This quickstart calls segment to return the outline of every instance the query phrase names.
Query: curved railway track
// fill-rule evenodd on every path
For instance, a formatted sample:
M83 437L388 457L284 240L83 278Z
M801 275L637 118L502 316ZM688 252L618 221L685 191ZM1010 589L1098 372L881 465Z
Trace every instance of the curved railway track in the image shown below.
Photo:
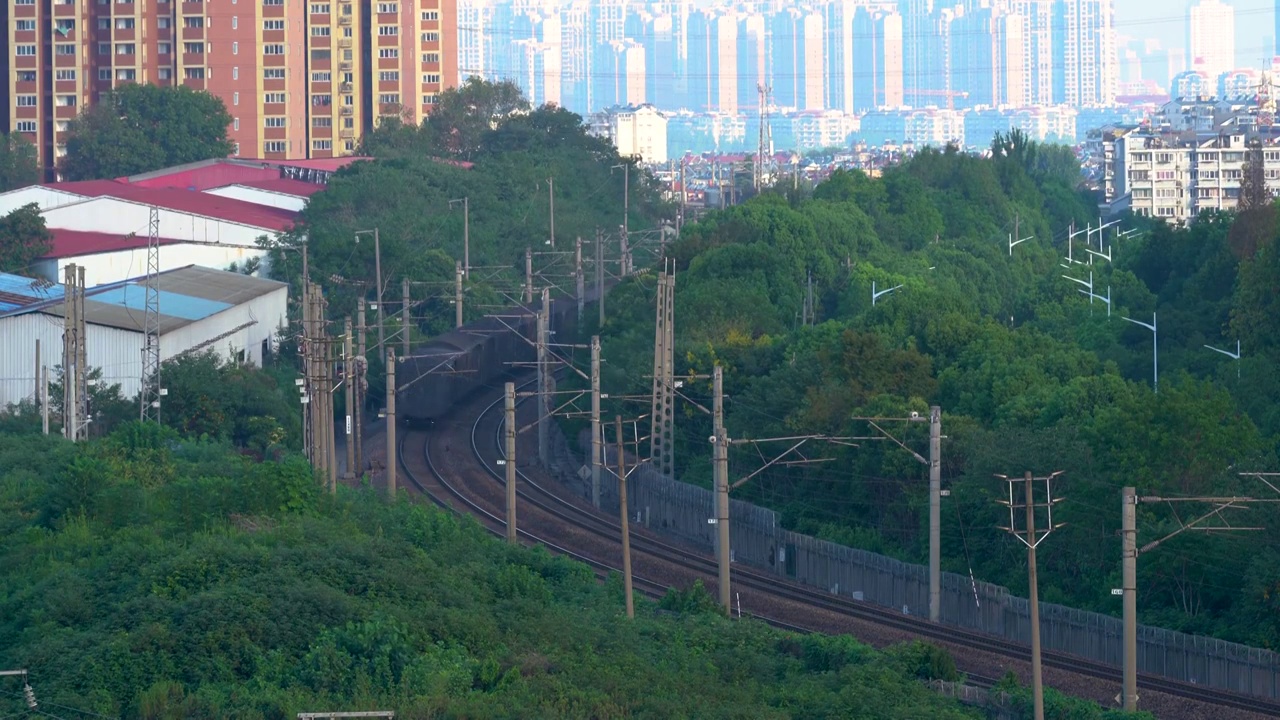
M471 515L497 535L505 535L504 475L498 462L503 456L501 437L501 391L481 392L460 405L450 417L438 423L432 432L410 431L402 439L400 457L403 472L410 483L440 506ZM745 566L734 565L733 582L739 606L770 609L746 613L778 627L799 631L831 631L831 622L817 622L812 611L890 630L894 635L924 638L949 646L955 651L1026 663L1030 649L1004 639L959 628L938 625L879 606L840 597ZM563 494L549 484L518 469L518 536L524 544L542 544L550 550L586 563L600 577L616 571L621 565L620 526L616 520L600 513L576 496ZM699 551L660 538L645 529L633 527L631 537L635 590L649 597L660 597L668 587L686 585L701 578L714 593L717 574L716 561ZM1280 717L1280 703L1253 696L1239 695L1152 675L1139 675L1139 689L1206 704L1211 712L1160 712L1161 717L1225 717L1214 709L1245 711L1235 717L1261 716ZM1049 676L1054 669L1118 686L1120 668L1060 653L1043 653L1047 685L1054 685ZM992 685L995 678L969 673L970 680L979 685ZM522 402L519 413L531 416ZM447 455L447 469L440 466Z

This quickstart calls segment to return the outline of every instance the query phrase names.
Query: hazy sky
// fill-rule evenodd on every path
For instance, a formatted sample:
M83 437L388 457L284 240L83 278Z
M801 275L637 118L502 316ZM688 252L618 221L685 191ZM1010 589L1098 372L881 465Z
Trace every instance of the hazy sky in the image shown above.
M1186 47L1186 14L1191 2L1156 0L1114 0L1116 29L1117 34L1138 37L1157 37L1168 47ZM1274 0L1222 0L1236 9L1236 37L1237 63L1243 66L1258 66L1265 52L1269 51L1267 38L1274 34Z

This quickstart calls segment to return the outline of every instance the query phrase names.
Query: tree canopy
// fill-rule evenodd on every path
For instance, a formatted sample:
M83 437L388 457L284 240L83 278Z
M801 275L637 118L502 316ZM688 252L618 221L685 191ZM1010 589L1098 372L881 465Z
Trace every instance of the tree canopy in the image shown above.
M760 438L802 435L865 436L877 433L858 417L904 417L938 403L944 417L944 568L1026 592L1025 567L1021 548L993 528L1008 522L993 475L1064 470L1057 493L1068 498L1053 517L1068 524L1041 548L1041 598L1085 609L1117 614L1119 607L1108 593L1119 571L1119 487L1166 495L1265 494L1268 489L1239 476L1244 470L1280 468L1280 382L1270 370L1280 358L1280 269L1273 228L1261 237L1255 255L1240 261L1230 237L1237 215L1207 212L1184 229L1143 218L1125 218L1126 238L1090 233L1089 255L1083 237L1074 239L1074 261L1065 271L1068 231L1097 224L1095 199L1079 189L1079 167L1069 149L1044 146L1015 133L997 138L989 158L971 157L952 148L923 151L877 178L838 171L806 197L772 191L688 225L676 245L676 375L705 373L714 362L725 366L726 426L734 436ZM734 494L776 509L790 528L917 562L927 559L927 487L925 469L895 443L808 449L835 462L768 468ZM1240 587L1238 577L1276 578L1280 546L1266 539L1183 535L1139 563L1143 621L1267 647L1280 647L1280 625L1272 611L1273 582ZM604 334L605 384L610 394L648 393L652 353L653 301L643 276L615 290ZM676 446L683 480L709 484L708 419L691 410L678 416ZM1166 509L1146 505L1139 513L1141 538L1159 537L1178 522ZM1119 318L1148 318L1159 319L1159 395L1152 393L1152 333ZM887 429L920 454L928 444L924 428L908 424ZM743 478L764 465L763 457L734 449L729 464ZM1280 527L1280 512L1259 508L1232 520L1252 525ZM806 283L812 277L818 322L801 323ZM1238 363L1203 347L1234 349L1238 337L1245 355ZM710 388L694 383L684 393L706 406ZM879 289L902 287L872 303L872 282ZM1094 299L1063 274L1094 285ZM1008 250L1013 235L1032 239Z
M67 151L58 168L67 181L115 178L212 158L225 157L235 151L227 131L233 120L219 97L182 86L165 87L148 84L126 84L103 96L98 102L87 107L70 125L67 136Z
M41 171L37 149L23 134L14 132L7 135L0 134L0 193L34 184L41 180Z
M16 209L0 218L0 272L20 274L29 274L32 262L47 253L51 248L52 235L47 228L38 204L32 203Z

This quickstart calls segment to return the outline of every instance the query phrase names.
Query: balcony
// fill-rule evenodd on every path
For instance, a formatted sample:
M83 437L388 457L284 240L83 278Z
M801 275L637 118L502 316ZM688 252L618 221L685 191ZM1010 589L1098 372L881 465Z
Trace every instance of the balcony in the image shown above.
M353 87L352 83L347 83L345 82L340 84L339 88L340 92L349 94L353 91Z
M339 38L338 43L338 48L352 48L352 40L349 38Z
M350 71L352 67L352 63L349 61L343 61L339 63L339 69L342 71Z
M205 36L203 27L184 27L182 34L183 39L192 41L199 40L204 40Z
M351 25L352 21L351 15L344 14L339 17L339 24L344 26Z
M353 116L353 108L350 106L342 106L339 113L343 116Z
M340 138L354 138L354 130L349 128L345 128L340 130Z

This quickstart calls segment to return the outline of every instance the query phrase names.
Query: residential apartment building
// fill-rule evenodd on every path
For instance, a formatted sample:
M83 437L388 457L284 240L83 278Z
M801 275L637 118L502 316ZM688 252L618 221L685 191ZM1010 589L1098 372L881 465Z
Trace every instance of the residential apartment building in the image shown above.
M234 120L229 132L238 156L277 160L334 157L353 153L361 135L383 116L399 115L418 123L443 89L454 84L458 76L456 0L399 0L395 2L274 0L96 0L5 0L0 17L5 29L6 49L0 60L1 85L12 100L0 124L0 131L22 133L37 145L43 165L51 169L64 152L67 124L104 93L124 83L180 84L220 96Z

